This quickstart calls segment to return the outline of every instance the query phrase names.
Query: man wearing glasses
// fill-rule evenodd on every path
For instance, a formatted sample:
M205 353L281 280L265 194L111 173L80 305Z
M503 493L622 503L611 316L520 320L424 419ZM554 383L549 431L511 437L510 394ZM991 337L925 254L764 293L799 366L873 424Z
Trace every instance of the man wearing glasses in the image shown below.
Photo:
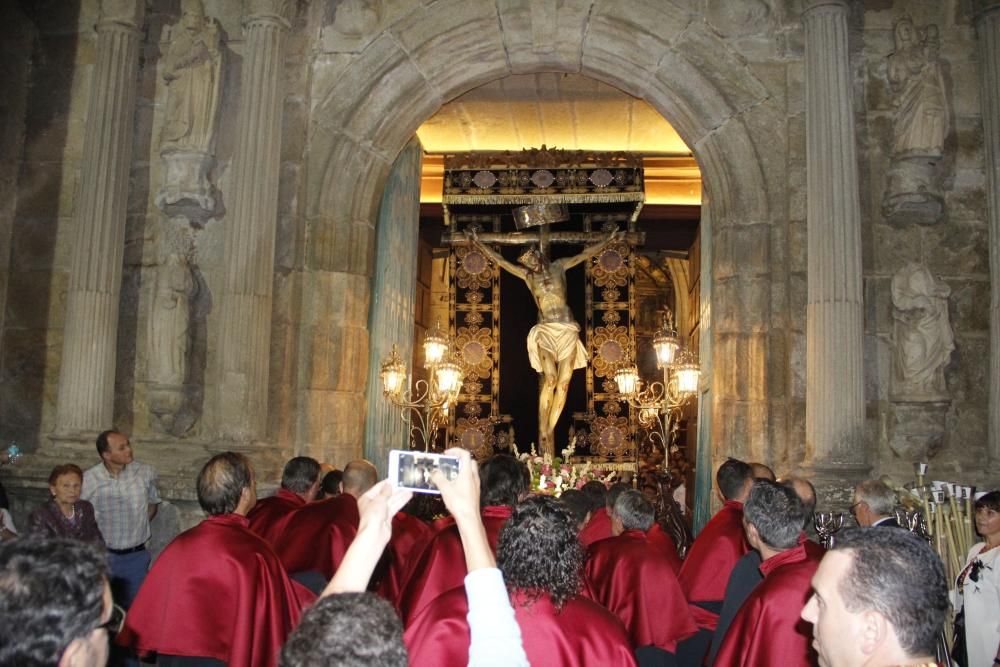
M95 545L70 539L32 536L0 544L0 667L27 665L82 667L103 667L108 661L108 633L116 631L123 620L123 612L112 603L105 554Z
M866 480L857 485L854 492L854 501L850 509L859 526L864 527L876 526L881 527L900 527L893 514L893 509L896 503L896 496L894 491L881 481L877 480Z

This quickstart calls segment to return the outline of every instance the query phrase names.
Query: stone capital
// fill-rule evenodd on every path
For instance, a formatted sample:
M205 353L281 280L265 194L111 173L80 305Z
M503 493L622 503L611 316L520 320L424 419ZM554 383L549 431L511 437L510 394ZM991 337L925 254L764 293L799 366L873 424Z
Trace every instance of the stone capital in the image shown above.
M850 0L802 0L802 14L803 20L812 13L819 10L839 11L848 12L850 7Z
M144 19L145 4L144 0L100 0L100 11L97 26L99 30L119 26L135 30L141 29Z
M249 25L253 23L272 23L286 29L290 27L292 8L292 0L245 0L245 24Z

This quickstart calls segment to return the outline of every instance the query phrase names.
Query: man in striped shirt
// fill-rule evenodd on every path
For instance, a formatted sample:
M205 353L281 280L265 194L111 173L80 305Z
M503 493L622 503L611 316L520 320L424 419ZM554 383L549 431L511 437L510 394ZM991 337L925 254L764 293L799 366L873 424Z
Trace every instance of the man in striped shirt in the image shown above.
M156 485L157 477L154 467L134 461L132 448L127 436L115 430L107 430L98 436L95 446L102 461L84 472L81 498L90 502L94 507L96 519L108 549L113 591L117 603L125 609L129 607L145 577L150 563L150 557L145 545L151 536L150 521L155 515L160 499Z

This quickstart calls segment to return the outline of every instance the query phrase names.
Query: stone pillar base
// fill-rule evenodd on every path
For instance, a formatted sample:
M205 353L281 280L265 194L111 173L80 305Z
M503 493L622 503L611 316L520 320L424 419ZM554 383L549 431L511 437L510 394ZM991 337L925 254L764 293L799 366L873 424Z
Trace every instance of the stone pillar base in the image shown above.
M912 462L928 461L943 447L947 413L950 407L951 401L915 401L909 402L893 401L891 409L890 433L888 443L893 452L905 460Z
M943 217L943 200L935 185L937 166L941 156L933 155L910 155L894 159L888 173L886 191L883 200L882 211L887 220L893 223L935 224Z
M156 206L169 216L182 215L190 220L201 221L208 215L215 211L216 203L214 187L208 177L214 161L212 156L206 153L195 151L169 151L161 155L164 165L164 182L155 199Z

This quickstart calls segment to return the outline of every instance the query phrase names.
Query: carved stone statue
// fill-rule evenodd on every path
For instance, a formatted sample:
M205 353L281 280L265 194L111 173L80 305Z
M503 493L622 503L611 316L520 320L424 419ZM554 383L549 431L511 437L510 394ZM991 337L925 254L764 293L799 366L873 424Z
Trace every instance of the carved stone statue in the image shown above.
M580 327L574 320L567 303L566 270L591 258L621 236L618 230L603 241L587 247L578 255L551 261L535 248L529 249L518 258L519 265L509 262L496 252L479 241L474 230L468 230L467 234L474 245L502 268L525 281L535 300L539 311L538 324L529 331L527 343L531 366L542 376L539 389L539 431L538 442L541 452L555 456L554 430L565 405L570 379L574 370L587 366L588 352L579 339Z
M147 327L148 353L149 408L162 431L173 432L173 424L183 404L190 345L190 301L195 284L188 262L182 254L171 251L156 271L152 301Z
M163 78L168 88L164 122L160 137L160 153L166 168L164 183L155 202L162 208L189 199L208 212L214 209L213 188L207 177L212 165L222 85L223 53L220 44L219 27L215 20L205 16L201 0L183 0L181 21L165 32L166 47L163 63Z
M894 96L894 141L892 150L893 160L890 170L883 207L884 213L890 218L898 217L901 221L934 222L940 217L942 205L935 183L936 167L943 154L945 139L949 129L948 105L940 55L940 39L937 26L932 24L918 32L910 18L904 16L894 25L895 50L887 59L887 77Z
M909 401L939 401L948 399L944 375L944 370L955 347L948 312L948 297L951 291L948 285L934 278L924 265L910 264L895 274L891 285L894 318L892 380L892 398Z

